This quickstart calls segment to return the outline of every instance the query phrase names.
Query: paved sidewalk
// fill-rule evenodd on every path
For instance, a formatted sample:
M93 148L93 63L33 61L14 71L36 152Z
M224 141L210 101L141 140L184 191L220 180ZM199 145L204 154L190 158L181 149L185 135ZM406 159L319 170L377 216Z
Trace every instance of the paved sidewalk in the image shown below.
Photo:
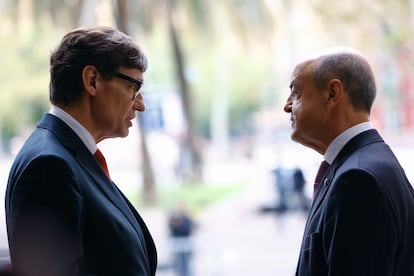
M260 213L259 210L264 201L272 191L267 183L252 184L244 190L223 200L207 208L196 218L199 226L194 236L195 248L195 253L193 257L193 276L272 276L276 275L287 276L294 275L296 264L306 216L303 212L289 212L283 215L276 215L272 213ZM159 210L143 210L141 211L153 234L158 247L160 268L156 276L173 276L173 270L166 268L170 261L165 220L165 215Z

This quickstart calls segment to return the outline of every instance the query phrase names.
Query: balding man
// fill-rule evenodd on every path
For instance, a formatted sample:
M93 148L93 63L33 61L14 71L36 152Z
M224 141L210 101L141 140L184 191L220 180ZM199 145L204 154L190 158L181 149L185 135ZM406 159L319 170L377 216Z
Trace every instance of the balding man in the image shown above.
M299 63L293 71L290 84L291 92L284 107L285 111L291 115L292 132L291 136L293 140L315 150L325 157L315 184L314 199L305 227L296 274L299 276L350 275L379 276L396 275L403 276L414 275L414 194L413 189L396 157L370 121L370 111L376 95L376 84L371 68L366 58L354 49L336 48L323 51Z

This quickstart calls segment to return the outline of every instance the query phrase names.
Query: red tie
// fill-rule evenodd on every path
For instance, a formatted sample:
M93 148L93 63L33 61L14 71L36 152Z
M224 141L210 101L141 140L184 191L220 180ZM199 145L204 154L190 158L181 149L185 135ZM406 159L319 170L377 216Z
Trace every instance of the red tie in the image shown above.
M99 149L97 149L94 155L94 156L97 160L100 165L108 177L110 178L110 176L109 172L105 158L102 153Z
M321 183L322 178L325 174L329 167L330 166L329 163L324 160L320 165L316 176L314 184L314 189L313 196L314 198L319 187L320 181Z

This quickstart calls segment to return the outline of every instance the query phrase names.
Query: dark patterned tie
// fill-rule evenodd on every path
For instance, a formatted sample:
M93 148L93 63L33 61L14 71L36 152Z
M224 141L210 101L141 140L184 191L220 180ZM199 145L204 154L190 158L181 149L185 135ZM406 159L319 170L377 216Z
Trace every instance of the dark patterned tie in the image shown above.
M313 196L314 198L319 187L320 181L321 183L322 178L325 174L330 165L329 164L329 163L324 160L320 165L316 176L314 184L314 189Z
M98 148L97 150L94 155L94 156L106 174L110 179L110 175L109 172L105 158L102 153Z

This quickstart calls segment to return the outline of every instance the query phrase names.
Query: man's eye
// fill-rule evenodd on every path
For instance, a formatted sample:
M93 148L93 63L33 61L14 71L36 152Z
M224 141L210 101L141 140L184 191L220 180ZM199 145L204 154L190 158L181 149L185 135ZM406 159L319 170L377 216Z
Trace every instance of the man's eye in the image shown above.
M131 90L135 93L138 89L138 85L134 83L130 83L129 87L130 87Z
M297 98L296 99L300 97L300 95L297 90L292 90L292 92L291 93L293 98Z

